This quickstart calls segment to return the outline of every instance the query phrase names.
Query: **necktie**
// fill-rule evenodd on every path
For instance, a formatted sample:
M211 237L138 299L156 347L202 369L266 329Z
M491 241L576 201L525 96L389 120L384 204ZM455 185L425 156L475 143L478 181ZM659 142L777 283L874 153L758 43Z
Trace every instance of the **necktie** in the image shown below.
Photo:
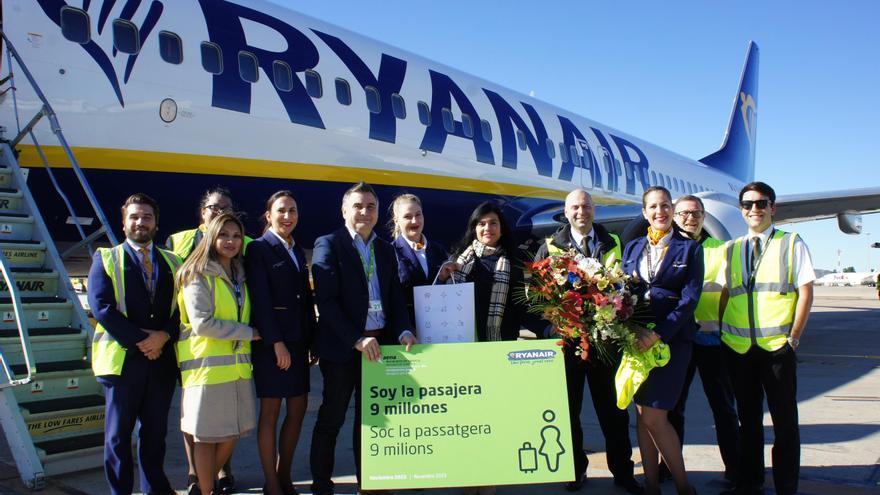
M143 267L145 284L152 298L153 292L153 267L149 252L145 247L140 247L139 251L142 255L142 263Z
M761 243L760 238L754 237L753 239L751 256L750 263L750 274L754 274L757 265L757 261L760 259L761 251Z
M580 244L579 249L583 255L588 257L590 256L589 247L589 238L584 236L581 240Z

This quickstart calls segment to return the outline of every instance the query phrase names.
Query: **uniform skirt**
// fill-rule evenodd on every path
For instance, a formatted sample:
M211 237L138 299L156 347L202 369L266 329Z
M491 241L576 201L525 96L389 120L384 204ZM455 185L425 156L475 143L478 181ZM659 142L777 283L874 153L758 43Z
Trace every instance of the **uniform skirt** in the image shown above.
M693 345L691 341L673 341L670 345L670 360L665 366L651 369L647 378L638 389L634 396L634 402L638 405L667 410L671 410L675 408L682 391L688 366L690 362Z
M237 439L256 427L256 411L252 380L248 379L241 379L236 381L219 384L187 387L182 389L181 421L181 431L192 435L197 442L217 443Z

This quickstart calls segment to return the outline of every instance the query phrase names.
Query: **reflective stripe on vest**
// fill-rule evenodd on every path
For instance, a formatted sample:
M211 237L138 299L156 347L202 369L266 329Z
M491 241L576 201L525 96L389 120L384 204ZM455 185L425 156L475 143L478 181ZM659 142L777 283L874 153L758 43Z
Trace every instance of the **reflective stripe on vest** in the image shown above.
M744 255L750 245L741 238L727 245L727 262L726 277L729 293L729 297L722 321L722 341L735 351L743 355L754 345L769 351L775 351L784 346L792 325L797 301L797 288L793 281L793 254L796 235L777 230L767 243L751 280L745 279Z
M219 384L252 378L251 353L251 341L242 341L224 340L198 335L193 331L181 292L178 297L180 298L181 332L176 348L179 367L181 371L182 387ZM250 321L250 301L247 286L244 284L244 299L240 312L232 291L224 280L218 276L204 276L213 292L214 308L213 318L218 320L235 321L247 325Z
M718 275L724 264L726 252L724 241L712 238L707 238L702 242L704 257L704 283L701 295L694 313L695 318L699 325L699 331L706 333L716 333L720 330L718 322L722 285L717 282Z
M99 322L95 329L92 342L92 368L95 376L114 375L121 375L126 351ZM125 258L124 245L120 244L111 248L98 248L104 269L111 281L116 301L116 308L122 315L127 317L123 263ZM175 255L160 248L155 248L165 260L173 274L179 265L179 260ZM176 309L177 301L176 288L172 298L171 314Z
M604 253L601 259L602 264L609 268L620 262L622 258L621 244L618 236L614 234L608 234L614 240L614 244L613 248ZM566 251L558 247L552 243L553 237L549 237L544 240L548 249L548 255L555 256L565 253Z

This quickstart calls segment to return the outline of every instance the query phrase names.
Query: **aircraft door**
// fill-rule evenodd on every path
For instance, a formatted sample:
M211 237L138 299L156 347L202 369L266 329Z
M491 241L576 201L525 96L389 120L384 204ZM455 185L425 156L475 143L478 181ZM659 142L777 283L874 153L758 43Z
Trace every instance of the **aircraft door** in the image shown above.
M581 139L577 139L577 145L576 147L581 157L580 162L580 184L582 188L589 189L596 187L595 174L596 173L595 160L587 142Z

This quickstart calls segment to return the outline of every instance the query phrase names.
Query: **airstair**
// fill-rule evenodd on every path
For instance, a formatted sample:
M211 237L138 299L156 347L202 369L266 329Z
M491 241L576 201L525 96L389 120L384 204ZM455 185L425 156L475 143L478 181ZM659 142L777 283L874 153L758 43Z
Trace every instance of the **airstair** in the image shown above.
M6 129L0 140L0 291L0 421L23 482L31 489L43 488L46 476L102 466L104 411L104 397L90 367L90 345L93 329L72 285L58 250L50 235L27 184L27 170L19 166L14 150L26 138L37 150L62 202L66 204L71 219L79 218L56 181L34 133L35 127L46 121L65 152L99 221L97 230L87 234L81 225L74 222L82 240L67 250L67 255L86 248L93 253L93 243L105 236L112 245L116 242L103 214L63 135L55 113L5 34L1 31L9 76L0 81L0 97L11 92L17 129ZM20 120L16 93L25 83L42 104L37 114ZM17 82L14 74L25 77Z

